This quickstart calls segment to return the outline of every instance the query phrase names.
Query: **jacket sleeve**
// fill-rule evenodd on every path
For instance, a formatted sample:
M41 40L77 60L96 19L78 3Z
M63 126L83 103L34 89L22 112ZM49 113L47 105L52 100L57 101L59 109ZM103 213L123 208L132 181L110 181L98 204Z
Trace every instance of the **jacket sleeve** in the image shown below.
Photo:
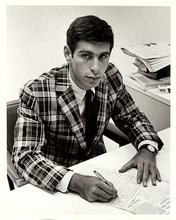
M136 106L134 101L123 83L121 74L118 72L116 72L116 76L113 81L119 89L117 93L117 97L115 102L114 109L112 116L112 118L117 127L119 127L129 138L132 143L135 147L137 149L140 142L144 140L151 140L157 142L159 150L160 150L163 144L161 140L158 136L151 123L143 112L141 112L137 106Z
M43 122L41 118L38 113L39 111L37 102L36 98L31 91L28 86L25 86L23 90L21 91L20 96L20 102L18 110L18 117L15 128L14 147L13 145L12 162L14 163L15 167L19 173L24 179L32 184L51 191L55 191L57 186L62 178L69 170L65 167L59 165L46 158L43 154L41 150L46 145L45 132L45 127Z

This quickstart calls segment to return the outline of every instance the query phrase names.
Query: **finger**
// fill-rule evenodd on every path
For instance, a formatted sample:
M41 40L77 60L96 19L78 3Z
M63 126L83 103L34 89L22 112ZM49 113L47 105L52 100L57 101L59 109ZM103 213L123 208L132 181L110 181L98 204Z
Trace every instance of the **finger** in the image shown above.
M91 188L89 192L81 193L80 192L81 197L85 199L90 202L101 201L101 202L105 202L109 200L114 196L110 195L102 190L97 186L96 185L92 187Z
M97 189L93 192L95 199L96 197L96 201L106 202L111 200L112 199L117 198L117 194L116 196L109 194L101 189L99 188L95 188Z
M112 193L110 192L112 194L117 194L117 190L114 186L113 183L109 182L111 181L106 181L106 184L111 187L112 191Z
M132 168L134 168L134 164L132 160L128 161L119 171L121 173L125 172Z
M113 196L113 195L108 193L100 188L97 187L96 191L93 193L97 196L99 196L106 200L106 201L112 198Z
M117 196L118 193L117 190L111 182L107 181L105 182L110 186L112 191L111 192L109 191L107 192L114 196Z
M117 195L117 191L112 183L108 181L105 183L101 181L101 184L100 182L99 186L101 189L102 190L109 194L110 196L114 196Z
M140 184L142 180L143 172L143 164L141 164L137 166L137 184Z
M109 200L101 196L94 193L95 194L91 194L89 197L85 197L82 195L80 196L84 199L85 199L90 202L98 202L96 201L102 202L106 202Z
M95 199L96 197L95 201L103 202L107 202L112 198L107 199L107 198L100 196L102 195L96 195L95 193Z
M156 173L156 168L157 170L156 166L152 166L152 164L149 168L151 176L151 181L153 186L156 186L156 178L157 174Z
M159 182L161 182L162 181L159 170L157 168L156 171L156 177Z
M153 166L150 170L151 176L152 185L156 186L154 185L156 185L156 180L161 181L161 178L160 173L156 166L154 168Z
M149 178L149 164L148 163L144 163L143 175L142 180L144 188L145 187L147 187L147 183Z

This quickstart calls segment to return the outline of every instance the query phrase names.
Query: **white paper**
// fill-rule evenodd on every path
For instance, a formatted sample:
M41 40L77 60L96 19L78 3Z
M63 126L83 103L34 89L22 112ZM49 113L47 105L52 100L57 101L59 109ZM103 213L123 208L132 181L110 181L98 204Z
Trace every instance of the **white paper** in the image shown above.
M109 181L113 183L118 192L118 197L110 202L105 204L112 207L126 210L135 214L168 214L170 209L170 183L166 180L162 180L162 182L157 182L157 186L153 186L149 181L148 187L143 187L143 184L136 184L136 170L131 170L127 172L122 174L117 171L112 171L104 169L97 168L92 165L88 166L83 168L79 171L83 174L94 175L92 170L96 170L99 172Z

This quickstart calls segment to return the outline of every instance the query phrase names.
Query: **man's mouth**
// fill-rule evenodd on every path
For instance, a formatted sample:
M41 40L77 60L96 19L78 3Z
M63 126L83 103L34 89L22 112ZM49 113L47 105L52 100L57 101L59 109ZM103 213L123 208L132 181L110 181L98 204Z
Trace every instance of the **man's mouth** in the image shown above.
M102 76L86 76L86 78L93 80L98 80L102 78Z

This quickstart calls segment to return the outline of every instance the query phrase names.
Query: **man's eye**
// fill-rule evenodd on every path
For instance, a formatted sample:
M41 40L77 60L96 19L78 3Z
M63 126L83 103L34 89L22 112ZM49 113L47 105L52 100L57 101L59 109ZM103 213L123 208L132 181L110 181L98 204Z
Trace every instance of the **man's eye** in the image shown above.
M109 55L102 55L101 57L100 55L100 60L103 60L101 61L108 59L109 57Z
M91 55L89 54L83 54L81 55L83 59L91 59Z

